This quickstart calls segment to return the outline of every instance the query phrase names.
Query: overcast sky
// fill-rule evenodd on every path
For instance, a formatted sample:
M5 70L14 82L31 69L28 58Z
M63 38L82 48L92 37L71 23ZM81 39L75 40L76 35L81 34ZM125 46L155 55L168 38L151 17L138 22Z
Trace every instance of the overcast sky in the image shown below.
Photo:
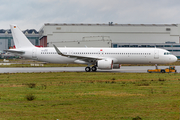
M111 22L121 24L176 24L180 23L180 0L0 0L0 12L1 10L0 19L0 29L10 29L9 24L17 24L22 30L29 29L34 29L38 30L46 23L106 23Z

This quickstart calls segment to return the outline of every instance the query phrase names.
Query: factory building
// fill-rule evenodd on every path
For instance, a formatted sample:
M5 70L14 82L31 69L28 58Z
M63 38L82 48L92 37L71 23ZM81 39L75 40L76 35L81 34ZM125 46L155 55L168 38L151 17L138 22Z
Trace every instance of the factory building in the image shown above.
M60 47L65 47L63 46L70 47L152 47L163 48L168 50L174 54L180 59L180 24L115 24L111 23L107 24L52 24L46 23L40 30L39 32L40 36L40 45L46 47L50 47L54 44Z
M180 24L113 24L112 22L108 24L55 24L45 23L42 27L38 32L35 29L22 31L34 45L39 45L45 47L52 47L54 43L57 47L114 47L118 48L125 47L154 47L166 49L171 52L179 58L180 58ZM13 38L12 37L11 30L6 30L0 29L0 51L7 49L14 46Z
M14 42L12 36L11 30L10 29L6 30L2 29L0 31L0 53L4 52L3 51L3 50L8 49L14 47ZM31 42L33 45L37 45L38 47L39 43L39 34L35 29L31 29L29 30L24 30L23 32L26 36Z

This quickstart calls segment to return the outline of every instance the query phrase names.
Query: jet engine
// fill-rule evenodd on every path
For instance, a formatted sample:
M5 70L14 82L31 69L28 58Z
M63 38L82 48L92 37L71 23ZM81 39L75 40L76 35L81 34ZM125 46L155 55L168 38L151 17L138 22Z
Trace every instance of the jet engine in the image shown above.
M97 65L98 69L112 69L113 67L113 60L109 59L105 59L107 60L101 60L97 61Z

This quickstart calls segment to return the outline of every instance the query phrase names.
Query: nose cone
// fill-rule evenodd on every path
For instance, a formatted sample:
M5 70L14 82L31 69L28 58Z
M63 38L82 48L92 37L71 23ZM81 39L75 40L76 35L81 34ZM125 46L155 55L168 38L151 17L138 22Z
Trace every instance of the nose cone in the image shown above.
M170 60L172 61L170 62L176 62L177 61L177 57L173 55Z

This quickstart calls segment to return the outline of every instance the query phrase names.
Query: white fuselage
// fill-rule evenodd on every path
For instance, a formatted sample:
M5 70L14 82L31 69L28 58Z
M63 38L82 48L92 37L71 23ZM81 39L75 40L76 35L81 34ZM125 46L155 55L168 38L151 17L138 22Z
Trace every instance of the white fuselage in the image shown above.
M87 72L93 71L94 73L97 69L113 69L120 68L120 64L160 64L171 63L177 61L177 57L173 55L169 52L167 50L155 48L58 48L54 45L53 44L54 48L49 47L45 48L38 48L33 45L32 44L22 32L17 25L10 25L13 37L14 42L17 49L9 49L5 51L7 51L26 58L33 59L40 61L54 63L68 63L66 64L72 63L85 64L89 65L85 68L86 73ZM92 65L94 66L90 68L91 64Z
M155 48L58 48L62 53L66 55L88 57L103 59L112 59L114 64L160 64L171 63L177 61L177 57L171 54L167 50ZM21 50L25 51L25 54L21 55L26 58L33 59L40 61L48 62L53 63L80 63L82 62L78 62L76 57L68 57L62 56L57 54L56 50L52 47L40 48L35 48L37 47L29 49L30 48L24 48ZM86 64L85 62L83 63L83 62L81 63Z

